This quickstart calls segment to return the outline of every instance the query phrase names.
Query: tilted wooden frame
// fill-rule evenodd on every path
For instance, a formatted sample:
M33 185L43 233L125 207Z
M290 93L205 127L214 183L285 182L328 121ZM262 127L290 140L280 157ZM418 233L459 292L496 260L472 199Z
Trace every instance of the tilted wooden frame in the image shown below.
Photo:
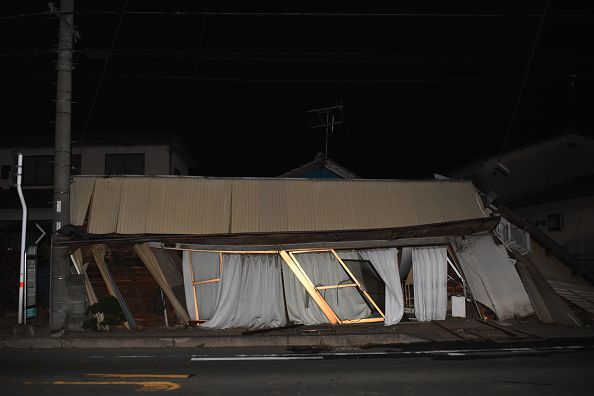
M200 281L195 281L194 270L194 265L192 257L192 254L189 254L188 259L189 270L191 275L192 288L194 301L195 315L197 322L204 322L199 317L199 308L196 290L196 286L206 284L220 282L222 278L222 253L218 252L201 250L188 250L186 251L193 252L200 252L219 253L219 277Z
M320 290L331 289L336 289L350 287L356 287L367 300L377 311L381 316L381 318L346 319L339 319L339 324L358 323L381 322L385 320L385 315L384 313L362 285L338 255L334 249L300 249L287 252L303 275L307 279L319 296L323 298L319 292ZM317 252L331 252L354 283L347 284L315 286L303 269L294 254L311 253L315 253ZM334 313L334 316L338 317L330 307L324 299L324 303L328 306L328 309ZM306 286L306 290L310 291ZM312 293L309 294L313 297Z
M282 250L280 252L281 257L304 287L311 297L316 303L331 324L340 324L341 321L316 288L311 280L307 275L300 265L289 252Z
M372 298L367 291L360 283L343 261L338 255L334 249L331 249L331 251L337 259L347 273L356 284L362 293L380 314L382 316L382 320L385 319L385 315L383 311L379 307L375 301Z
M200 252L219 253L219 277L200 281L196 281L194 275L194 268L191 254L188 261L192 284L195 311L196 317L198 322L203 322L199 318L199 311L196 290L196 285L219 282L222 278L222 260L223 254L279 254L280 256L328 320L331 325L342 324L365 323L383 322L385 317L384 313L338 255L334 249L320 248L307 249L279 250L242 251L238 250L217 250L163 247L161 249L186 251L191 252ZM353 282L348 284L330 285L320 286L316 287L299 263L294 255L302 253L314 253L317 252L331 252ZM349 319L340 319L321 294L319 290L347 288L348 287L356 287L382 317L375 318Z

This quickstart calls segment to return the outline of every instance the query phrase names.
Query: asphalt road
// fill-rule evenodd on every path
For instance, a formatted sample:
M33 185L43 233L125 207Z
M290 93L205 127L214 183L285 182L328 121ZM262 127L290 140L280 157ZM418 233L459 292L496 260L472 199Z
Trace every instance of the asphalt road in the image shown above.
M594 387L594 350L572 347L546 350L510 349L499 351L426 351L421 354L396 350L330 351L292 351L268 349L113 349L0 349L0 395L30 395L45 394L78 395L134 394L138 391L165 392L175 394L214 395L218 394L269 395L473 395L527 394L538 395L592 395Z

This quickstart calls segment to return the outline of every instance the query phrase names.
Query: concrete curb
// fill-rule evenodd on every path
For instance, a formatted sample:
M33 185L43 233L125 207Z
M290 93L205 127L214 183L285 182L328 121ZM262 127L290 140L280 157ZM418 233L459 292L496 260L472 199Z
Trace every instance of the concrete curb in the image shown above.
M299 347L307 346L350 347L369 345L381 345L406 344L424 342L429 342L428 340L405 334L393 334L336 335L311 335L255 336L165 337L93 337L47 337L25 338L7 338L0 341L0 347L9 348L157 348L173 347L182 348L223 347Z

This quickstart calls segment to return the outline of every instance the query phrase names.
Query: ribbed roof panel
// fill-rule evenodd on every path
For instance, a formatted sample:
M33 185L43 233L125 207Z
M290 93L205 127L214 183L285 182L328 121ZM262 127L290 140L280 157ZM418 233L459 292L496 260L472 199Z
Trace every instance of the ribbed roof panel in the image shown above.
M320 231L389 228L439 223L485 217L473 187L469 182L433 180L427 181L246 179L213 179L182 177L127 177L97 178L93 189L88 232L132 234L140 233L169 234L215 234L257 232ZM87 189L73 189L74 199L83 199Z

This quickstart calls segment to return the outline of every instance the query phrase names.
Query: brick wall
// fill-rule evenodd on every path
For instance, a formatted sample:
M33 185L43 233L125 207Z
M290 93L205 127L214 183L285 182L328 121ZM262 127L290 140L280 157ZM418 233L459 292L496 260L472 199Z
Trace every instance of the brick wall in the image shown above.
M112 250L106 257L106 262L118 287L138 325L144 328L152 328L165 326L161 298L160 289L157 283L141 261L131 249ZM91 260L87 272L91 282L99 299L109 295L107 289L96 264ZM174 317L172 308L166 297L165 298L170 325L178 323Z

